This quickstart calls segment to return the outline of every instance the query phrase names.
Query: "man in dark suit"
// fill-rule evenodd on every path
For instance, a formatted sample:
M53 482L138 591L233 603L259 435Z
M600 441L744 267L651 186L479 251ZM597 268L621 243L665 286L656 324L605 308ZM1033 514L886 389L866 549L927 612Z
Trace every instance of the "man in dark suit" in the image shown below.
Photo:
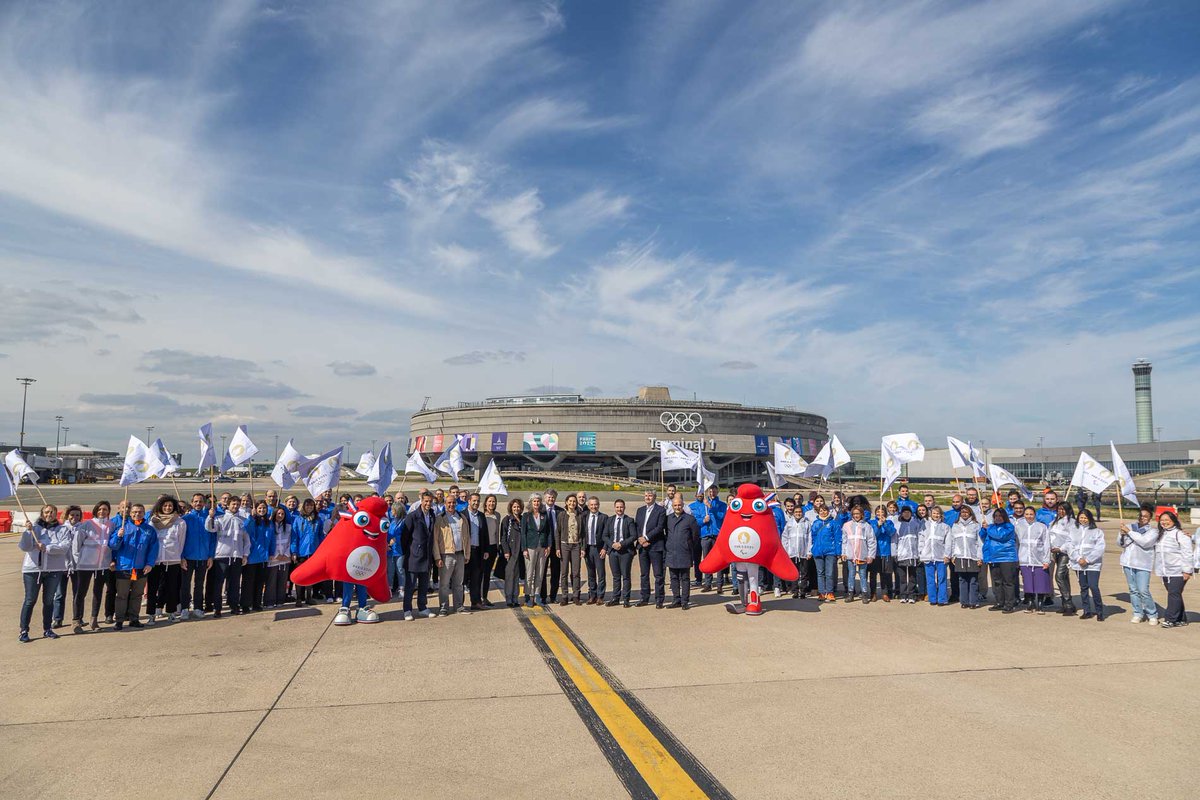
M561 558L552 544L550 551L548 568L541 584L542 598L548 598L551 603L557 601L561 571ZM557 490L550 488L544 493L545 501L545 512L550 520L550 529L553 533L558 530L558 517L565 512L564 507L556 505ZM547 576L550 582L548 595L546 580Z
M430 572L433 561L432 555L433 547L434 514L432 509L433 497L429 491L421 491L419 504L405 519L401 536L401 545L406 573L403 606L405 620L413 620L412 595L417 594L417 616L426 617L437 616L436 612L427 612L427 600Z
M472 492L468 497L468 506L465 513L471 545L472 556L467 565L468 587L471 609L481 611L484 607L484 588L492 578L490 566L496 549L490 543L487 524L487 519L480 508L481 497L478 492Z
M588 605L603 603L606 590L606 572L604 560L605 540L605 528L609 517L599 511L599 498L593 497L588 500L587 512L583 516L583 539L589 598L587 602Z
M606 605L615 606L621 601L626 608L630 607L631 583L631 570L637 536L637 529L635 519L625 515L625 501L618 498L614 503L614 515L607 518L604 539L605 550L601 552L601 559L609 562L612 573L614 586L612 598Z
M673 597L671 608L681 607L686 611L690 606L690 573L693 563L693 552L694 542L699 540L699 527L694 517L685 511L682 495L676 495L672 501L672 509L666 520L665 561L670 573L670 584Z
M637 510L636 518L641 576L641 598L636 605L645 606L650 603L650 579L651 567L654 571L656 607L662 608L664 604L664 563L666 514L664 508L656 502L657 492L648 489L644 494L644 505Z

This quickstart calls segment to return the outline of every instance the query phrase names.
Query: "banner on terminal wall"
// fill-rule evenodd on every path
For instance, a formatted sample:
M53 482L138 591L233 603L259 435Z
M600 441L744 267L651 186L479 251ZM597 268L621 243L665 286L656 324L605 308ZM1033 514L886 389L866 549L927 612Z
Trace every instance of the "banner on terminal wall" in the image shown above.
M507 452L507 432L497 432L492 434L491 439L491 452Z
M806 449L800 455L814 456L818 451L819 447L818 440L813 438L809 438L804 440L806 444Z
M410 444L410 448L409 452L427 452L426 448L427 444L427 436L421 435L413 438Z
M577 432L577 452L586 453L595 453L597 440L595 432Z
M548 433L526 432L523 435L522 450L525 452L558 452L559 437L557 433Z
M756 455L765 456L770 454L771 450L769 437L764 435L755 435L755 451Z
M798 454L801 454L803 449L803 440L799 437L792 437L780 436L779 441L787 445Z
M446 436L443 434L437 434L427 438L430 444L430 452L443 452Z
M478 433L466 433L461 436L461 450L465 453L473 453L477 452Z

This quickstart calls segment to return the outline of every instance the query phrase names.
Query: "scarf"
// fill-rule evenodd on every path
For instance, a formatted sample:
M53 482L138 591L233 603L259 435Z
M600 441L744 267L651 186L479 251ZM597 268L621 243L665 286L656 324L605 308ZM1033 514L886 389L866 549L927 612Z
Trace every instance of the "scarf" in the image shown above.
M171 526L178 517L178 513L166 514L155 513L151 515L152 526L159 530L165 529Z

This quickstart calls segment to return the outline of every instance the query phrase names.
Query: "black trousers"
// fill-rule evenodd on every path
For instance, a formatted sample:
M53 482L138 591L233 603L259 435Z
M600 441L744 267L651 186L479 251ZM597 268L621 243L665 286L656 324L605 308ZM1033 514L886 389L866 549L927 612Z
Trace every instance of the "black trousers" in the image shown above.
M547 598L548 596L550 602L556 601L559 588L561 573L561 558L556 552L556 548L552 546L549 555L549 566L543 578L541 589L542 597ZM547 579L551 582L549 588L550 594L547 596Z
M1182 595L1186 582L1182 576L1175 577L1163 577L1163 582L1168 594L1168 599L1163 621L1175 623L1186 621L1186 611Z
M487 597L487 593L490 588L491 574L496 556L496 551L494 547L489 546L473 550L470 561L466 564L469 596L472 605L480 604Z
M412 601L415 593L417 600L417 609L424 612L427 607L427 600L429 588L429 571L425 570L418 572L406 570L406 577L403 600L403 610L407 612L412 611Z
M240 559L232 558L213 559L213 564L209 572L209 586L210 590L205 602L206 607L210 607L217 612L223 610L223 594L227 597L228 603L231 608L238 608L240 604L241 574L243 565Z
M664 598L664 551L650 548L643 548L639 553L641 593L641 600L650 600L650 578L652 569L654 574L654 599L661 602Z
M897 562L895 568L896 580L898 585L896 586L898 596L902 599L915 599L916 595L916 574L919 572L923 573L923 566L918 564L914 565L908 565Z
M603 601L607 586L607 576L605 560L599 556L602 551L601 545L584 545L583 554L587 571L588 599L595 598Z
M631 582L631 571L633 560L633 552L621 552L609 550L607 557L612 574L613 584L613 599L628 602L632 591Z
M104 610L106 618L115 615L115 602L116 582L115 573L110 570L85 570L72 573L71 578L73 605L73 622L82 623L85 601L90 585L92 600L91 618L98 619L102 593L105 594Z
M691 584L690 577L691 569L687 567L682 568L670 568L670 583L673 601L685 603L690 603L690 592Z
M147 613L154 613L160 609L170 613L176 612L179 608L181 592L181 583L183 572L180 564L172 564L168 565L156 564L148 577L147 600Z
M267 576L267 562L246 564L242 569L241 599L241 609L246 612L252 610L262 610ZM230 606L235 605L231 599Z
M206 559L199 560L187 559L188 570L181 577L180 595L181 601L180 609L186 611L193 608L200 610L204 607L205 585L208 568Z
M878 579L883 596L893 597L894 588L893 584L894 564L894 556L882 556L873 559L868 568L869 585L871 594L875 596Z
M996 596L997 604L1004 608L1015 608L1017 604L1016 581L1018 566L1016 562L990 563L990 569L993 586Z

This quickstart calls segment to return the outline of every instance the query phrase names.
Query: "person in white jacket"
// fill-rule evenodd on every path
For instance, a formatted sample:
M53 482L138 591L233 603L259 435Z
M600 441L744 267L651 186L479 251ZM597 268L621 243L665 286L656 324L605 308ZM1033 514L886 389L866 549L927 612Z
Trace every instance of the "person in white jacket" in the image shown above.
M1066 616L1074 616L1077 612L1073 599L1070 576L1072 572L1070 554L1072 542L1077 534L1075 516L1069 503L1058 503L1055 508L1057 517L1050 527L1050 542L1052 567L1055 584L1060 596L1061 613Z
M1153 524L1153 509L1149 506L1144 506L1139 510L1137 522L1121 525L1118 543L1122 550L1120 561L1128 586L1132 608L1131 623L1135 624L1147 621L1151 626L1159 623L1156 604L1149 590L1150 579L1154 566L1156 544L1159 538L1157 526Z
M111 507L107 501L99 501L92 510L92 519L82 521L74 527L72 546L73 574L73 620L75 633L83 633L83 616L85 601L90 587L92 597L90 631L99 631L99 615L102 597L104 601L105 622L111 624L115 614L116 576L110 568L112 557L107 542L115 524L110 517Z
M1022 518L1016 520L1014 524L1018 545L1018 554L1022 583L1026 594L1031 595L1030 604L1025 608L1025 612L1043 615L1042 597L1052 594L1051 580L1049 570L1051 557L1049 528L1036 518L1036 508L1029 506L1024 509Z
M926 591L930 605L941 606L947 605L949 596L949 587L947 581L947 566L951 556L950 527L944 523L944 513L940 507L935 506L928 511L929 517L918 536L918 553L924 569L926 578Z
M865 519L863 507L858 504L851 509L851 519L843 525L841 560L849 566L846 602L853 602L856 588L862 594L862 602L867 605L870 601L869 582L869 566L877 554L877 543L873 526Z
M979 609L980 599L978 589L978 577L983 565L982 558L982 541L980 537L981 527L974 517L974 511L968 506L962 505L958 511L958 519L952 527L950 532L951 556L959 584L959 601L962 608Z
M1182 529L1175 513L1167 511L1159 515L1157 530L1158 535L1155 547L1155 574L1161 578L1168 593L1168 601L1160 628L1172 628L1186 625L1186 611L1182 596L1183 590L1195 571L1195 543Z
M212 581L208 584L209 596L206 600L206 606L211 605L214 610L214 618L220 618L222 613L222 594L227 590L227 597L232 615L241 614L240 597L241 569L248 559L250 540L242 516L238 513L240 509L240 498L231 495L225 514L216 517L215 507L210 509L205 524L206 530L215 534L215 549L210 570Z
M896 526L897 532L893 545L896 574L896 590L901 603L915 603L917 587L916 576L918 570L922 569L919 554L919 537L925 523L912 517L911 510L907 506L899 511L899 522Z
M1070 556L1070 564L1079 582L1081 594L1081 604L1084 612L1080 619L1096 619L1103 622L1105 615L1099 587L1099 579L1103 561L1105 542L1103 532L1098 527L1090 510L1082 509L1076 517L1077 526L1072 535L1072 542Z
M42 604L43 637L47 639L59 638L52 628L54 596L72 564L71 536L72 532L70 526L57 522L57 506L47 505L42 508L38 519L31 523L27 521L17 546L25 553L22 569L25 593L20 612L20 625L19 642L26 643L30 641L29 632L33 610L40 589Z
M799 574L797 580L791 583L792 598L807 596L807 562L811 557L810 523L801 505L795 504L780 537L781 545L796 566Z
M271 513L272 530L275 538L274 555L270 556L267 566L264 607L270 609L283 605L286 599L289 572L291 564L290 545L292 533L288 510L282 506L276 506Z
M182 555L187 537L187 524L180 514L181 510L179 502L172 497L162 496L154 505L149 521L157 533L159 548L155 564L149 574L147 584L147 625L155 625L159 617L159 609L165 611L167 621L177 622L183 576Z

